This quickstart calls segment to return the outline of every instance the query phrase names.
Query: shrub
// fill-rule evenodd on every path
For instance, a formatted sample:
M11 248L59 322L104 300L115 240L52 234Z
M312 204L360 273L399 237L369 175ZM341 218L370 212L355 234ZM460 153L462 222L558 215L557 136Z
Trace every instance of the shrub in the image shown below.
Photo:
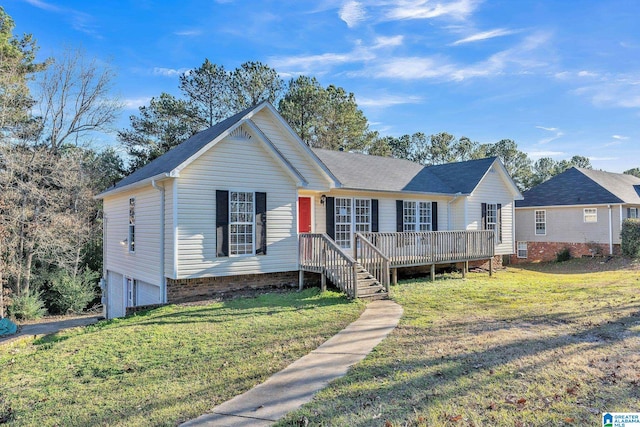
M60 271L52 277L49 296L49 307L53 312L62 314L82 312L87 306L96 296L96 281L100 274L89 269L88 268L74 277L65 271Z
M16 319L23 320L31 320L40 318L46 314L46 310L40 293L30 292L19 296L14 295L8 309L9 315Z
M621 249L623 255L636 258L640 256L640 219L627 219L623 221L621 233Z
M556 261L559 262L563 262L567 261L571 259L571 254L569 248L565 247L556 254Z

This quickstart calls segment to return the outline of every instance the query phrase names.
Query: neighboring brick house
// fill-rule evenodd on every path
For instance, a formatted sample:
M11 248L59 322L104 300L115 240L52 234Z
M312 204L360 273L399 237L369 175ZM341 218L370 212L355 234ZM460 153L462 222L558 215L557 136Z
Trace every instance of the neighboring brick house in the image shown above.
M573 257L613 254L620 251L620 232L623 220L627 218L638 218L640 209L640 178L629 175L578 168L572 168L523 193L524 199L516 201L516 253L512 258L512 262L533 262L554 260L558 252L565 248L569 249Z

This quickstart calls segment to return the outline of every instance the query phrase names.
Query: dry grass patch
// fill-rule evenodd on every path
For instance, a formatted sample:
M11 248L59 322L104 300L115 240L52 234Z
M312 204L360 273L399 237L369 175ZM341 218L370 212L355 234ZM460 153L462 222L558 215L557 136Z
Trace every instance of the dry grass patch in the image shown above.
M639 411L640 393L640 271L631 265L619 270L584 273L588 263L602 260L576 260L568 263L563 271L537 266L538 271L511 268L490 278L485 274L471 274L467 280L448 278L434 282L410 281L402 283L393 289L393 298L404 307L405 313L400 325L372 354L342 379L335 382L301 410L288 416L281 425L293 425L306 417L310 425L337 426L487 426L598 425L603 411Z

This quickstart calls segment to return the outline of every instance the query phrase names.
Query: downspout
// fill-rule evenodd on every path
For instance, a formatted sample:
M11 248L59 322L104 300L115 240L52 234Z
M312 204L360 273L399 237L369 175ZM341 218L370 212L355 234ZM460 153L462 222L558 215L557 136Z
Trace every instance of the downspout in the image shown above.
M623 216L623 206L624 205L620 204L620 210L619 208L620 214L620 222L619 226L620 230L622 230Z
M160 265L160 295L161 303L166 303L166 296L165 267L165 190L164 186L158 186L155 178L151 183L152 187L160 192Z
M610 249L609 254L612 255L613 253L613 234L612 213L612 206L608 204L609 222L609 247Z
M453 218L452 217L452 211L451 206L453 202L463 195L462 194L461 192L457 192L451 200L446 203L448 203L447 208L448 219L447 230L452 230L451 226Z
M100 286L102 294L101 301L103 309L102 310L102 316L107 319L108 293L108 288L107 265L107 235L108 219L104 211L104 200L103 202L103 230L102 237L103 267L102 278L100 282Z

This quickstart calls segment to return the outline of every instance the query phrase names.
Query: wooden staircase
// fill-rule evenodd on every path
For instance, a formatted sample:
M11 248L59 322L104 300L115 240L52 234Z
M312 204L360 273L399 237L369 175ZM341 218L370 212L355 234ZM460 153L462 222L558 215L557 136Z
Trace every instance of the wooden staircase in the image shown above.
M363 298L371 300L388 299L388 293L383 285L369 272L359 263L356 263L357 285L357 294L359 298Z

